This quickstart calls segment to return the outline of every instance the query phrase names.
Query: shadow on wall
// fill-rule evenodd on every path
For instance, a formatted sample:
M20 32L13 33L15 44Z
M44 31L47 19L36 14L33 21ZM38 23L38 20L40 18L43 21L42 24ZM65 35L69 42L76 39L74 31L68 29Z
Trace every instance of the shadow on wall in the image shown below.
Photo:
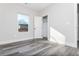
M66 37L61 33L55 29L51 27L50 28L50 37L49 41L53 41L53 42L61 44L65 44L65 41Z

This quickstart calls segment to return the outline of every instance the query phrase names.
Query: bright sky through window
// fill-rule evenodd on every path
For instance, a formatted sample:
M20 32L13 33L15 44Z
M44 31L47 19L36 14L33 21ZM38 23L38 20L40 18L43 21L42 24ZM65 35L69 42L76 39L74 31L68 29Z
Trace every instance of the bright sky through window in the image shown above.
M18 15L18 24L29 24L29 17L25 15L19 14Z

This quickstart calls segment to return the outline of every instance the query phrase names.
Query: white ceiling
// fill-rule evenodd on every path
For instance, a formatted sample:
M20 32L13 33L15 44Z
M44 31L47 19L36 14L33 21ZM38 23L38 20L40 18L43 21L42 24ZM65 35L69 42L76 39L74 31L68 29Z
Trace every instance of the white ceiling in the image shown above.
M38 12L44 9L50 5L52 4L50 3L25 3L26 6L31 9L37 12Z

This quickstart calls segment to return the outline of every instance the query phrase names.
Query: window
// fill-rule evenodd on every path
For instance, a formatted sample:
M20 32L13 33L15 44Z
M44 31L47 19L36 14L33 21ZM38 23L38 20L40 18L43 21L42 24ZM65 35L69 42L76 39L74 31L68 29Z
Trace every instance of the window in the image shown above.
M28 16L22 14L18 14L17 16L18 20L18 31L21 32L28 32L28 30L29 18Z

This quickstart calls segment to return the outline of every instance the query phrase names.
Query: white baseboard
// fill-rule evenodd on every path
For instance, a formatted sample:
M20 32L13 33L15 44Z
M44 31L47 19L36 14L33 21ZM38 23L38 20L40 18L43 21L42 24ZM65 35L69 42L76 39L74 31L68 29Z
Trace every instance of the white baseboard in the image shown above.
M21 39L17 39L11 40L0 41L0 45L3 45L16 42L27 40L32 40L34 38L25 38Z

